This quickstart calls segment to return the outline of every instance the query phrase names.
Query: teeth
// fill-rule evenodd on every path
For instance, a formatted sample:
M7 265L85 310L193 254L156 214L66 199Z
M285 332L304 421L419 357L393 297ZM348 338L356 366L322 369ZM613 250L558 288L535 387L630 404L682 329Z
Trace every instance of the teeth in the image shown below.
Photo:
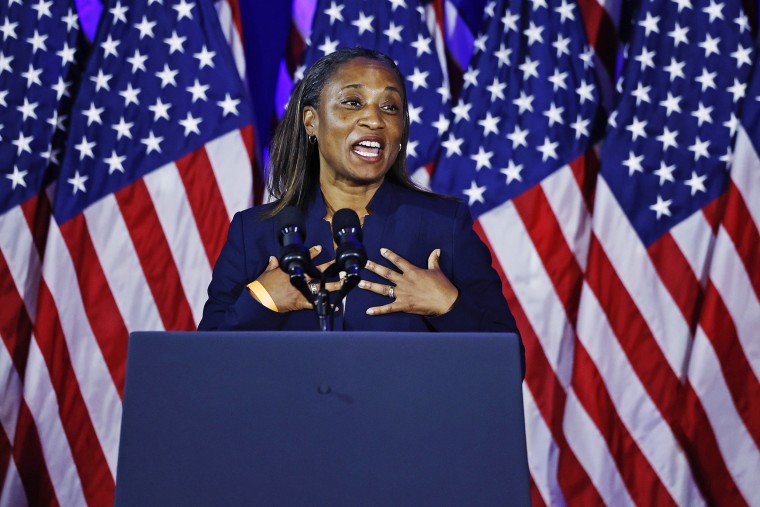
M375 148L379 149L381 146L379 142L375 141L360 141L362 142L358 143L359 145L372 148Z

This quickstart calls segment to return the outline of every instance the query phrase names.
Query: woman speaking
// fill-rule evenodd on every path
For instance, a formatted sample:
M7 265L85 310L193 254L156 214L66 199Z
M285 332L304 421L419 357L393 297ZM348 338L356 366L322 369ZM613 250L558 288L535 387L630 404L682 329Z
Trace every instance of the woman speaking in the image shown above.
M404 79L394 62L381 53L361 48L339 50L317 61L294 91L285 115L272 140L269 187L276 201L235 214L225 244L216 263L199 329L296 330L319 330L319 324L312 302L291 284L289 275L279 268L278 215L289 206L299 208L305 217L306 243L317 269L324 272L336 255L330 224L336 211L347 208L358 214L368 259L357 288L335 307L334 323L335 329L357 330L518 332L503 295L499 278L491 266L491 254L472 229L472 220L465 204L424 191L411 182L406 169L406 148L409 137L409 120ZM340 290L341 282L337 277L325 286L332 294Z

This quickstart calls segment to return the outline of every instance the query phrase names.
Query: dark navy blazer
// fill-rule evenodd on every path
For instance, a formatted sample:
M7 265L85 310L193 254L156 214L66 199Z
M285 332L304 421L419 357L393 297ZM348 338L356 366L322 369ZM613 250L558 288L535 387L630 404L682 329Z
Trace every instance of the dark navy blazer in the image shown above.
M442 316L426 317L403 313L370 316L365 313L367 308L387 304L387 297L357 288L351 291L345 301L345 307L335 310L334 329L373 331L438 331L453 332L474 331L495 332L518 331L502 293L500 279L491 266L490 252L472 229L472 220L467 206L462 203L428 194L408 190L387 181L381 185L369 205L370 214L364 218L363 240L369 259L378 264L392 267L391 263L380 255L380 248L385 246L417 266L426 268L429 255L436 247L441 249L440 265L444 273L461 293L452 309ZM308 310L280 313L273 312L254 300L245 287L266 269L270 255L279 256L278 227L276 218L261 219L260 214L273 206L269 204L240 212L235 215L230 226L227 240L216 263L199 329L282 330L319 330L319 324L315 311ZM306 246L322 245L322 251L314 263L319 265L335 258L330 225L324 218L326 211L321 192L317 192L306 213ZM365 269L361 278L374 282L390 283Z

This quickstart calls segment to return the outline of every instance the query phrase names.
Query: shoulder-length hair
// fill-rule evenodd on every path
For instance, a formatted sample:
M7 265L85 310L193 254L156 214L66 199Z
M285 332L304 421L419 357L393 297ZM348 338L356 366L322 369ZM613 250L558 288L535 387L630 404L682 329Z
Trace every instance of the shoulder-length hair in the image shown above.
M394 71L401 85L403 98L403 113L404 123L401 140L401 149L396 159L386 175L387 179L403 187L418 191L425 191L412 181L407 172L406 155L410 124L406 91L405 80L394 61L383 53L360 47L342 49L325 56L313 64L293 91L283 118L276 129L271 143L270 150L268 190L273 197L280 201L264 215L271 218L287 206L295 206L304 211L319 189L319 160L318 143L312 144L308 142L308 136L303 123L303 111L308 106L318 108L322 91L325 85L337 71L340 66L356 58L362 58L382 62Z

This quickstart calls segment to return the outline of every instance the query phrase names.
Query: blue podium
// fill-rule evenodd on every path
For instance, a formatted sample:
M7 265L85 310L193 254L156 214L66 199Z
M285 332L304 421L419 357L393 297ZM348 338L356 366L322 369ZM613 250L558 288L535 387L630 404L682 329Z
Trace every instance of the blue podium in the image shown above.
M206 332L178 333L141 332L130 335L115 499L116 506L317 505L530 505L529 484L522 400L519 339L513 334L258 332Z

